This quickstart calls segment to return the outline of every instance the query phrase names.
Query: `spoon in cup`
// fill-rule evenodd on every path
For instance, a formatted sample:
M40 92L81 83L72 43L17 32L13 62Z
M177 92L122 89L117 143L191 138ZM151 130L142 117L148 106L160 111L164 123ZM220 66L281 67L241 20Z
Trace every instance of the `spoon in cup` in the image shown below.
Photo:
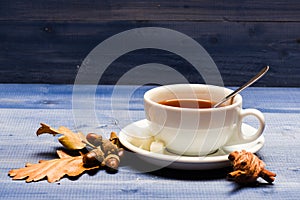
M269 70L269 66L264 67L257 75L256 75L250 80L246 83L237 89L236 90L225 97L219 102L212 106L213 108L217 108L219 106L223 103L232 98L243 90L251 85L259 79Z

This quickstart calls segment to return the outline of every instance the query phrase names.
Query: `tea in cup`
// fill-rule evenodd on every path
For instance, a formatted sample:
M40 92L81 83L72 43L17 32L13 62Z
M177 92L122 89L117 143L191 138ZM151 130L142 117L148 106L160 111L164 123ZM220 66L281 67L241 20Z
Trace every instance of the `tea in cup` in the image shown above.
M157 140L164 142L167 150L178 155L197 156L204 156L215 152L223 146L241 144L251 142L261 136L265 126L265 122L263 114L259 111L255 109L242 109L242 96L239 94L234 97L232 101L228 101L224 103L219 107L213 108L214 104L222 99L233 91L227 88L217 86L201 84L175 84L171 85L161 86L151 89L144 94L144 106L146 117L149 123L151 135ZM244 134L242 128L243 118L249 115L251 115L257 118L259 122L259 126L256 132L252 135Z

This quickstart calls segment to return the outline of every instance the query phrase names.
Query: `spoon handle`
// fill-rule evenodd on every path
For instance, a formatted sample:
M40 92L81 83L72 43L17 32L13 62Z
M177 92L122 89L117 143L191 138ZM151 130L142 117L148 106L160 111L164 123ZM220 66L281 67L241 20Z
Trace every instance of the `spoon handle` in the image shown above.
M227 101L228 100L233 97L240 92L251 85L259 79L269 70L269 66L264 67L257 75L256 75L250 80L246 83L233 92L229 94L229 95L224 98L219 102L213 106L215 108L219 106L223 103Z

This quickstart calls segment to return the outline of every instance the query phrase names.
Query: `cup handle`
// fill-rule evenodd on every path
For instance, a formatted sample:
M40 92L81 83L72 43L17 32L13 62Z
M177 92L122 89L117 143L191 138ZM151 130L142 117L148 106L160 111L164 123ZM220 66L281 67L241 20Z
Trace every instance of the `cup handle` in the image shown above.
M253 109L242 109L240 112L239 121L238 119L237 128L237 134L233 135L229 141L230 142L227 142L226 146L231 145L233 145L247 143L251 142L255 140L261 136L265 127L265 120L264 116L259 110ZM258 119L259 123L259 126L256 132L256 133L250 135L245 135L243 132L242 128L243 118L250 115L254 116Z

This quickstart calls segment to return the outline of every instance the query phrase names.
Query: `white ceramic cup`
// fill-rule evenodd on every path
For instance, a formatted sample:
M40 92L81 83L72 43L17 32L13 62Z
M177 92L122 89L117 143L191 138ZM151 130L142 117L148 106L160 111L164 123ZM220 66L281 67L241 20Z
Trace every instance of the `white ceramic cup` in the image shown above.
M212 102L218 102L233 91L226 88L217 86L200 84L176 84L172 85L161 86L151 89L144 94L144 107L147 121L148 120L151 133L156 139L164 142L168 151L181 155L196 156L202 156L210 154L216 151L222 146L239 144L251 142L261 136L265 126L265 122L263 114L259 111L255 109L242 109L242 96L238 94L234 97L233 102L226 101L222 107L214 108L192 108L176 107L164 105L158 102L173 99L199 99L208 100ZM244 134L242 130L242 126L243 118L249 115L253 115L258 119L259 125L257 132L249 136Z

